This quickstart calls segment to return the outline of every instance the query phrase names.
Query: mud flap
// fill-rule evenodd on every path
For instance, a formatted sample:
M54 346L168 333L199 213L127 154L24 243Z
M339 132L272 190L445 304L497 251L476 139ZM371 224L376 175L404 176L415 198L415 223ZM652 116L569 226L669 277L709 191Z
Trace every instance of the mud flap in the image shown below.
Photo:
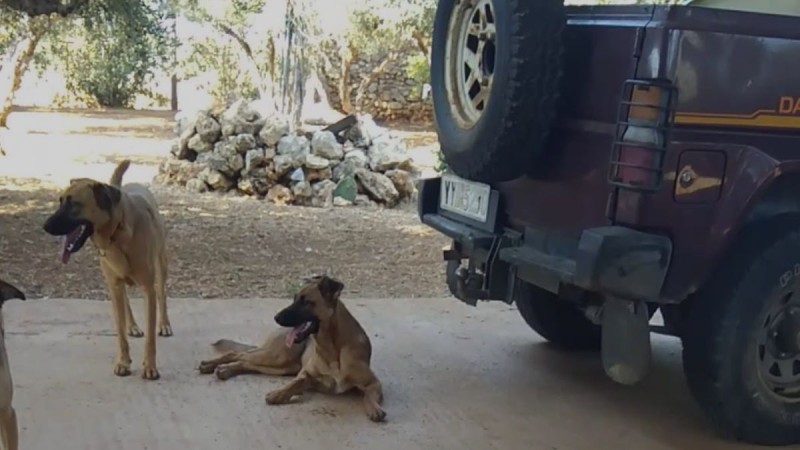
M630 385L636 384L645 377L650 367L651 355L649 316L647 304L641 301L631 301L609 298L604 303L602 314L602 361L605 372L611 379L621 384Z

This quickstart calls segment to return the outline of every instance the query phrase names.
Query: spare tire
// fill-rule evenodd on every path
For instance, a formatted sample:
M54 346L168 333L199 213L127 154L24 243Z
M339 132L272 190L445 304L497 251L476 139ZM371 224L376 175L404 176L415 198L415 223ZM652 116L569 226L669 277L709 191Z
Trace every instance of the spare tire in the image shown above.
M563 0L439 0L434 22L431 69L431 82L436 126L440 144L447 166L458 176L482 182L506 181L523 175L543 150L554 118L562 71L563 35L566 18Z

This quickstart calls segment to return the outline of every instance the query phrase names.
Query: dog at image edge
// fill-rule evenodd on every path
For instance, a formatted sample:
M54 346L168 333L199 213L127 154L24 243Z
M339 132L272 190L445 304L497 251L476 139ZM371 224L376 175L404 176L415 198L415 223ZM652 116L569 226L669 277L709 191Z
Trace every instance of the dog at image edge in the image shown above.
M0 439L5 450L18 450L18 428L16 412L12 405L13 397L13 383L11 375L9 362L4 339L4 324L2 314L2 306L5 301L12 299L16 299L25 300L25 295L18 289L12 285L0 279Z
M243 373L256 373L279 376L295 376L286 386L266 394L266 403L274 405L288 403L295 396L311 390L332 394L341 394L356 389L363 394L363 403L367 416L377 422L385 420L385 413L381 406L383 401L382 385L370 367L372 349L368 336L340 299L343 283L324 275L311 278L306 285L296 293L291 304L279 312L274 319L277 324L285 328L271 333L264 344L257 347L226 340L217 341L213 346L221 355L214 359L200 362L199 371L206 374L214 372L219 379L225 380Z
M64 264L91 239L99 254L101 269L110 294L117 334L118 350L114 373L119 376L130 375L131 358L126 334L136 337L146 336L142 377L149 380L159 379L159 373L156 366L156 307L158 311L158 335L171 336L172 330L167 313L166 296L167 263L166 244L166 228L154 197L147 187L138 183L128 183L122 187L122 178L131 162L124 159L115 169L108 184L86 178L72 179L59 198L59 208L45 221L44 230L49 234L62 237L61 259ZM125 287L136 285L143 291L146 307L146 332L142 333L135 321Z

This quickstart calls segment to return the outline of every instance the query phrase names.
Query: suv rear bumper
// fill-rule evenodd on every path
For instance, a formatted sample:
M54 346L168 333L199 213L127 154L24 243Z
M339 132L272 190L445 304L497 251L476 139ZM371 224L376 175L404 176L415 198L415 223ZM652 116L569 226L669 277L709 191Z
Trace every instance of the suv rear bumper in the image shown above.
M553 233L529 227L522 232L506 229L499 225L477 227L458 220L450 214L442 215L439 210L440 178L420 181L418 211L422 222L452 239L455 243L451 250L445 251L444 257L448 262L448 283L455 296L471 304L480 299L513 301L513 284L519 279L558 294L563 286L576 286L584 290L624 299L660 302L662 288L668 270L672 252L672 243L669 238L620 226L608 226L585 229L578 239L564 238ZM469 276L473 271L477 272L470 282L461 281L461 289L452 289L460 282L451 278ZM456 273L462 259L469 259L469 273Z

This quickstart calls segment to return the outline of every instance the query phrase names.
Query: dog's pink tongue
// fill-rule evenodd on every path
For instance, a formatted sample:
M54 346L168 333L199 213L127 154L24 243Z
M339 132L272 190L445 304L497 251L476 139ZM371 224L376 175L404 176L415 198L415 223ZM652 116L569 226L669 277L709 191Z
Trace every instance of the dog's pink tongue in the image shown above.
M285 343L286 347L291 347L294 345L297 333L300 327L297 327L293 328L286 334L285 339Z
M69 260L71 255L68 249L68 245L69 241L68 236L63 236L61 239L61 260L63 264L67 264Z

